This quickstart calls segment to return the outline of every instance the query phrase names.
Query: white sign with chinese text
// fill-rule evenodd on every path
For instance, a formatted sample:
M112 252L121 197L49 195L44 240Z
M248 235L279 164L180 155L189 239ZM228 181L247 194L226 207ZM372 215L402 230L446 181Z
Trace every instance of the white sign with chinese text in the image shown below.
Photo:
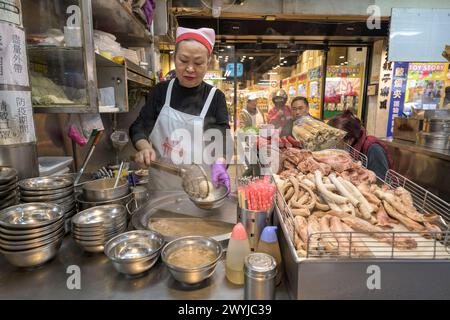
M0 20L15 24L16 25L20 26L22 25L21 20L21 5L20 0L1 0L0 3Z
M9 85L29 86L29 81L27 61L26 50L25 34L23 30L6 23L0 22L0 84Z
M36 140L31 99L31 91L0 91L0 145L8 145L35 142Z

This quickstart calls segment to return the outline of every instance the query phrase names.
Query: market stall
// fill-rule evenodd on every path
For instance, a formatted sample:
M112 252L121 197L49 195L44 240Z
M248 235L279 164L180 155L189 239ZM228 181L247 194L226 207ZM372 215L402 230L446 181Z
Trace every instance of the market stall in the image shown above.
M410 151L407 172L415 167L422 177L410 180L397 173L404 164L401 160L381 181L367 167L367 157L344 143L345 132L313 118L327 119L347 109L362 116L367 60L362 48L341 48L342 43L314 45L300 45L295 37L277 45L278 55L259 52L263 44L258 38L254 55L237 62L236 41L222 46L229 39L209 29L208 37L198 30L193 39L208 49L201 51L206 61L194 65L209 65L205 76L192 86L183 87L181 99L190 102L198 97L189 94L205 82L221 89L225 96L222 109L210 118L229 115L230 126L235 133L232 163L225 163L215 150L214 165L182 164L159 160L171 152L182 158L186 153L181 139L161 138L161 158L148 162L143 154L145 169L140 169L128 128L138 115L150 89L160 80L156 74L173 68L167 63L160 69L158 40L168 43L163 60L167 60L175 47L172 30L163 32L159 40L154 34L152 1L88 0L23 0L25 34L19 21L0 21L0 25L13 53L15 83L2 83L0 133L16 137L3 144L29 143L52 164L25 180L18 162L34 162L23 150L0 170L0 299L218 299L222 300L261 299L371 299L394 298L449 298L450 288L442 278L450 266L450 204L429 191L428 179L439 176L442 192L447 193L446 173L449 154L389 141L390 148ZM394 64L392 88L382 89L381 95L392 94L391 119L412 105L426 107L443 103L444 86L448 86L448 65L434 64ZM271 92L281 85L291 99L297 96L307 97L311 116L296 119L287 137L279 138L270 126L239 131L234 127L250 93L257 96L257 108L265 115L271 107ZM199 117L189 113L189 122L212 122L205 118L216 91L209 86ZM164 107L169 106L175 80L168 85ZM430 122L419 129L427 133L443 123ZM22 73L25 60L29 61L29 80ZM165 2L160 17L172 18ZM19 125L10 121L10 109L18 111L13 117ZM444 161L431 164L423 155ZM64 157L55 165L48 156ZM73 173L65 173L73 158ZM171 21L159 29L175 28ZM188 84L198 78L187 75Z
M276 214L277 221L283 231L282 240L282 252L285 260L289 291L297 299L346 299L443 298L449 294L448 287L439 275L448 267L450 255L448 251L448 216L450 205L392 170L387 173L385 181L377 180L374 174L364 168L365 157L347 146L348 153L338 149L315 152L293 149L284 151L284 170L280 173L278 183L279 189Z

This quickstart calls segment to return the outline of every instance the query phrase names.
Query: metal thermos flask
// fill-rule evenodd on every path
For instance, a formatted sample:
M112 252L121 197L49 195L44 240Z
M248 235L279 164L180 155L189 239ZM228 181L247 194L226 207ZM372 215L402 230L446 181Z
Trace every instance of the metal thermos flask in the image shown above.
M275 292L276 282L275 278L277 273L276 266L276 260L270 255L263 253L253 253L246 256L244 263L244 299L249 300L273 300L275 297Z

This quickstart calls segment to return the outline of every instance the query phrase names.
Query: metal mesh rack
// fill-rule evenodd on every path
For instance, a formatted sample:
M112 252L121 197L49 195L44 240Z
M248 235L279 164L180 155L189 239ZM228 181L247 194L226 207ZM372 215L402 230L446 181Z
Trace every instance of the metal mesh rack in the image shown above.
M305 258L317 258L374 259L450 259L450 254L448 248L448 243L450 239L450 233L448 226L450 219L450 205L441 199L404 177L394 171L389 170L384 181L378 181L392 188L402 187L412 194L415 207L422 213L434 213L442 217L440 225L442 232L410 232L405 228L400 227L390 231L370 233L365 232L319 233L310 234L306 252L296 252L294 244L296 236L294 217L279 189L277 189L277 203L282 227L288 236L291 248L295 253L296 261L299 262ZM355 149L344 145L343 148L348 150L354 161L361 161L363 165L367 165L367 158Z
M348 152L351 156L356 162L361 162L363 166L367 168L368 160L366 155L358 151L349 145L348 144L344 144L341 148Z

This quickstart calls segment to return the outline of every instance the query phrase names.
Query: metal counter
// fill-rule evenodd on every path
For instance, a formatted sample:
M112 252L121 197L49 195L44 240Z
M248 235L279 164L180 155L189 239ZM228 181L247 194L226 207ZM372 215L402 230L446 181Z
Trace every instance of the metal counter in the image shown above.
M150 299L171 299L184 300L203 299L226 300L242 300L244 296L244 286L236 286L227 281L225 274L225 263L224 258L218 263L216 270L211 278L195 286L189 286L181 284L174 279L160 259L154 267L139 277L131 277L118 273L104 254L93 254L85 253L73 240L70 235L67 235L58 254L52 261L38 268L26 270L17 268L11 265L0 255L0 299ZM70 290L67 285L68 279L74 273L67 273L67 268L72 265L80 267L81 279L81 290ZM214 218L234 223L236 222L236 210L229 209ZM276 299L289 299L289 294L283 282L276 290ZM151 199L155 200L168 194L168 192L152 192Z
M20 269L10 265L0 254L0 299L120 299L131 300L135 299L144 300L191 300L195 299L232 300L241 300L244 296L244 287L236 286L227 281L225 275L225 260L220 261L213 276L196 286L190 286L182 285L173 278L161 260L151 269L139 277L130 277L117 272L104 254L89 254L82 251L68 234L65 239L58 255L50 262L40 267L33 269ZM70 290L66 285L71 274L67 273L67 268L72 265L80 266L81 273L81 290ZM281 284L276 291L276 299L290 299L285 285Z
M411 180L448 202L450 201L450 188L448 182L448 178L450 175L450 150L443 150L427 148L418 146L411 142L399 140L386 139L382 140L386 143L394 161L394 166L392 169Z
M435 149L424 147L417 145L413 142L408 141L389 138L390 139L381 139L389 146L395 148L400 148L414 152L419 153L433 157L441 159L441 160L450 161L450 150Z

